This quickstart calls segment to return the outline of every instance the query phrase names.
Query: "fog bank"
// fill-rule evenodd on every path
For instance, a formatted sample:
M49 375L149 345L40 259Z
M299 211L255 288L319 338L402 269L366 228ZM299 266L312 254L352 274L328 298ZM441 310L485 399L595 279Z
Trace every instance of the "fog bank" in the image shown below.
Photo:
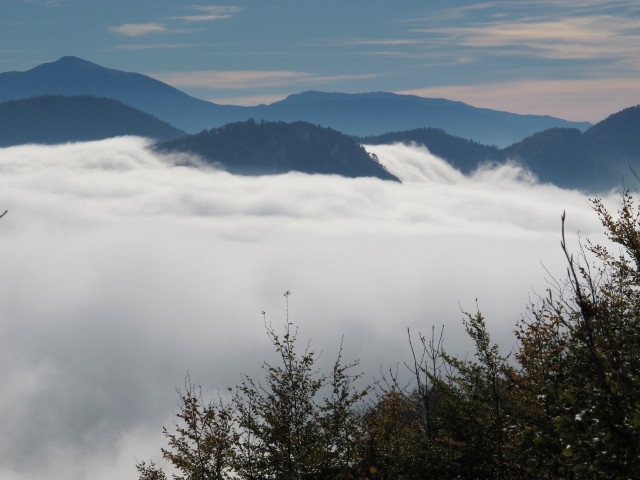
M94 142L52 146L25 146L0 149L0 209L10 211L0 222L0 238L4 263L0 273L0 452L0 478L24 480L136 478L135 459L159 458L162 425L170 425L176 391L187 371L210 392L237 384L241 372L258 375L260 362L274 357L264 331L262 310L276 327L284 322L284 292L290 289L290 319L300 326L300 338L307 339L330 361L344 335L345 359L359 358L367 379L379 375L380 368L403 361L407 354L406 329L426 331L444 323L447 350L464 355L468 348L461 326L462 310L474 310L477 298L495 339L508 351L513 345L512 331L533 293L545 290L545 265L552 274L563 275L559 218L566 209L570 243L577 245L576 232L598 239L601 229L583 194L541 184L514 165L481 169L468 178L422 148L397 145L368 147L403 183L298 174L262 177L241 177L207 168L179 167L146 149L146 139L126 137Z

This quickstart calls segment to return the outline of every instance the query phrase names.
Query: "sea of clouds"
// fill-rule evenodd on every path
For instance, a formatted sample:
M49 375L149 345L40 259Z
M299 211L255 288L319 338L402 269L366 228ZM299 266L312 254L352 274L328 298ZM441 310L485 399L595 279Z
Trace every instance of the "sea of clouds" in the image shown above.
M176 406L175 388L183 384L186 372L209 393L237 384L242 372L259 377L261 361L274 359L261 311L277 329L286 321L284 292L289 291L289 319L299 326L299 337L322 353L321 361L331 362L343 337L345 361L358 358L367 381L408 358L407 329L429 333L432 325L445 325L446 350L464 356L471 349L462 327L463 311L483 310L493 337L507 354L515 344L512 331L536 293L543 293L550 275L563 277L564 267L560 244L560 216L566 210L570 245L577 247L579 234L598 240L602 230L583 193L537 184L532 176L515 165L487 166L466 177L421 147L396 145L366 147L404 183L295 173L264 177L242 177L200 166L176 166L173 159L149 152L145 138L127 137L55 146L24 146L0 149L0 211L10 210L0 221L0 432L0 478L8 480L136 478L135 460L161 459L162 425L170 426Z

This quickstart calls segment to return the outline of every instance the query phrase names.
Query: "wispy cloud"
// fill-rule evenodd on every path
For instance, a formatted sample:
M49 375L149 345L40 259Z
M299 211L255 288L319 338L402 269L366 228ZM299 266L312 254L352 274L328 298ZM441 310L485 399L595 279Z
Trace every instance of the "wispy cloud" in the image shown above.
M264 71L240 70L238 71L200 71L150 74L154 78L177 87L198 87L222 89L235 89L306 84L323 84L337 81L376 78L382 74L334 75L318 75L313 73L293 71Z
M116 34L133 37L137 37L155 33L163 32L167 31L167 27L163 24L157 23L138 23L134 24L124 24L122 25L109 27L109 30Z
M243 10L243 7L227 6L208 6L194 5L187 8L192 11L199 12L198 14L170 17L168 19L177 19L189 22L199 22L219 20L229 18L234 14ZM117 34L132 37L138 37L161 32L182 33L193 31L181 29L169 28L165 23L150 22L148 23L132 23L109 27L109 30ZM62 0L51 0L54 1L64 1Z
M411 35L423 34L425 41L443 41L448 51L468 51L477 56L483 54L499 56L514 55L553 60L595 60L603 62L618 62L636 70L640 64L640 51L637 47L640 43L640 7L635 1L623 0L587 0L579 2L564 0L519 0L517 1L485 2L467 7L443 9L428 17L406 19L416 27L408 30Z
M569 12L575 15L584 15L623 10L630 11L639 11L637 0L583 0L579 1L571 0L501 0L497 1L479 2L472 5L444 8L430 13L426 16L406 18L405 22L459 20L484 14L493 17L508 17L517 18L522 16L524 12L530 12L540 16L553 17L559 14L563 15Z
M41 5L45 7L60 7L68 5L70 3L69 0L25 0L25 3L37 5Z
M578 1L572 0L511 0L491 3L487 2L484 6L498 6L503 7L507 6L512 8L523 7L534 7L540 11L549 11L553 9L570 9L574 11L593 12L605 10L634 8L638 10L638 4L636 0L582 0Z
M522 51L534 56L558 59L630 57L639 58L640 52L637 47L640 43L640 18L624 18L608 15L566 18L549 21L533 21L525 20L515 23L510 21L489 23L477 26L457 28L457 27L432 28L424 30L414 30L414 32L433 33L445 36L462 46L473 48L518 47Z
M226 19L232 17L229 15L217 15L212 14L208 15L192 15L179 17L175 17L191 22L202 21L209 21Z
M309 44L306 46L319 47L334 47L355 46L360 45L383 46L408 45L424 43L424 40L420 39L407 39L398 38L394 39L356 39L334 40L318 43Z
M201 13L197 14L174 17L173 18L184 20L190 22L212 21L226 19L231 17L235 14L241 12L244 8L236 6L209 6L195 5L188 8Z
M499 3L495 2L484 2L466 6L457 6L454 8L446 8L429 12L427 16L416 16L405 18L404 21L409 23L422 22L439 22L457 20L466 17L471 12L491 9L496 7Z
M267 105L282 100L288 96L288 94L276 94L272 95L255 95L234 97L214 98L210 98L207 100L217 104L219 104L246 106L254 106L262 104Z
M603 78L560 80L543 80L535 79L479 85L440 86L398 91L397 93L417 95L427 97L440 97L462 101L476 106L509 111L524 114L550 115L571 120L596 122L615 112L627 107L634 106L640 102L640 84L635 76L626 78Z
M377 40L358 40L350 42L347 42L347 44L356 45L373 45L377 46L394 45L406 45L413 44L422 43L422 40L410 39L381 39Z
M126 44L120 45L116 47L117 49L128 50L138 50L161 49L169 49L190 48L194 46L193 44L176 44L160 43L158 44Z

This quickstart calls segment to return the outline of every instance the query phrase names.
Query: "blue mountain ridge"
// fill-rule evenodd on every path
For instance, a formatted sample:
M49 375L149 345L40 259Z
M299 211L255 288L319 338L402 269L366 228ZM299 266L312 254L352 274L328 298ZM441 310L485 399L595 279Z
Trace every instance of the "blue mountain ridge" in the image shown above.
M65 56L54 62L45 63L25 72L0 72L0 102L43 95L88 95L114 99L155 116L187 132L191 133L249 119L292 122L303 121L337 130L350 135L362 136L425 127L441 128L451 134L483 143L506 146L534 133L551 128L577 128L582 131L591 126L588 122L571 122L549 116L523 115L475 107L461 102L381 92L350 94L309 91L291 95L285 99L271 104L248 107L216 104L198 99L146 75L107 68L73 56Z

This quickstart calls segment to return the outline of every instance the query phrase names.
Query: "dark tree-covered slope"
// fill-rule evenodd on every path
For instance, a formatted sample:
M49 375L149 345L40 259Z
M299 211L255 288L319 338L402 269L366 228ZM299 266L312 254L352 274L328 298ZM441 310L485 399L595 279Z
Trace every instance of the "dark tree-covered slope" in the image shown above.
M579 130L575 129L554 128L537 133L518 142L505 149L506 156L522 163L535 173L542 182L550 182L563 187L586 186L602 183L604 171L596 171L600 169L597 161L589 150L582 134Z
M278 174L293 171L322 174L335 174L347 177L375 177L387 180L398 180L349 137L334 130L315 126L305 122L286 123L282 122L258 122L251 120L232 124L155 145L157 150L165 152L187 152L196 154L209 162L220 166L231 173L248 175Z
M466 174L476 169L479 163L486 162L497 162L505 160L505 155L498 147L485 145L459 137L451 135L440 129L430 128L423 128L400 132L392 132L377 136L362 137L357 139L360 143L375 145L397 143L413 143L425 145L431 153L446 160L457 169Z
M84 96L43 96L21 100L16 100L0 103L0 146L8 146L32 143L53 144L74 141L96 140L123 135L132 135L148 137L160 140L167 140L181 136L185 133L152 116L117 101L109 99Z
M633 175L632 169L637 171L640 164L640 106L634 106L613 114L595 125L583 133L575 129L550 129L530 136L504 150L508 157L521 161L537 174L542 181L547 181L563 187L575 187L590 190L600 190L614 187Z
M640 104L613 114L589 129L583 134L589 147L595 154L609 154L613 156L614 160L621 162L636 160L640 157Z
M634 106L609 116L583 133L577 128L551 128L531 135L505 148L484 145L451 135L441 130L433 129L420 129L359 138L359 142L366 144L380 144L398 142L423 144L434 154L446 160L464 173L469 173L485 162L515 160L529 169L543 182L549 182L561 187L581 189L592 193L613 188L634 175L633 171L640 172L640 106Z

